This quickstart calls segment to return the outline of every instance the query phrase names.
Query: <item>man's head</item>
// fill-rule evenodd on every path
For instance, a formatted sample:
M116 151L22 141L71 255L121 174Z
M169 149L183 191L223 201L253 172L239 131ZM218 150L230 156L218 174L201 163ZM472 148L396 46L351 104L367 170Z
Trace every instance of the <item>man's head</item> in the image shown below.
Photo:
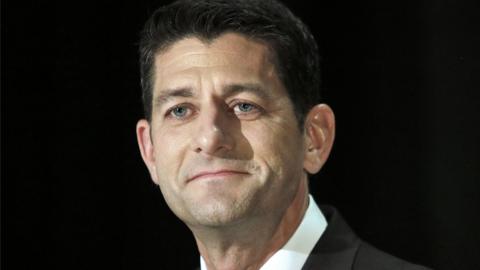
M186 37L194 36L208 43L226 32L234 32L264 44L269 48L269 56L274 64L278 75L285 86L294 105L296 116L301 127L305 116L309 109L320 102L320 73L318 49L314 38L305 25L284 6L276 1L268 0L243 0L239 1L221 0L182 0L156 10L147 22L141 35L140 44L140 64L145 116L149 121L151 116L153 86L155 79L155 68L154 63L155 55L163 51L176 42Z
M143 33L141 46L142 77L147 109L148 120L140 120L137 126L137 136L142 156L155 183L159 185L167 203L174 213L192 228L230 226L267 219L279 222L285 212L295 204L301 208L307 196L307 173L317 173L328 157L334 138L334 115L326 104L314 105L312 98L318 91L318 61L315 42L299 21L277 2L260 1L180 1L157 11L149 21ZM300 114L305 125L298 126Z

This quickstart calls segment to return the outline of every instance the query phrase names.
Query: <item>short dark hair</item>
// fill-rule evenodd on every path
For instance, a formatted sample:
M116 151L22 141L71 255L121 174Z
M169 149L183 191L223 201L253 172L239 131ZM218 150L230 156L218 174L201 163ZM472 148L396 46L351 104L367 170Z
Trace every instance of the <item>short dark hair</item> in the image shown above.
M139 46L142 95L146 120L151 121L153 91L155 55L181 39L191 36L208 41L212 40L227 32L239 33L251 39L265 43L269 48L278 75L287 90L294 107L296 116L301 126L303 126L304 117L313 106L320 102L320 67L317 43L305 24L298 18L284 5L274 0L180 0L157 9L147 21L141 34Z

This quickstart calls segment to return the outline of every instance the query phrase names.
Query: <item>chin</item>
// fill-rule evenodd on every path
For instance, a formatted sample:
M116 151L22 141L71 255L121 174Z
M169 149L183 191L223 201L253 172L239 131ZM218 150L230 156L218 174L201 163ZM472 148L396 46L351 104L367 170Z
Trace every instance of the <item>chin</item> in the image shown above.
M205 203L198 203L193 206L190 211L193 218L193 223L203 226L217 227L233 225L239 222L252 213L255 206L255 204L247 201L243 201L239 203L230 199L220 199L218 198L213 200L211 199Z

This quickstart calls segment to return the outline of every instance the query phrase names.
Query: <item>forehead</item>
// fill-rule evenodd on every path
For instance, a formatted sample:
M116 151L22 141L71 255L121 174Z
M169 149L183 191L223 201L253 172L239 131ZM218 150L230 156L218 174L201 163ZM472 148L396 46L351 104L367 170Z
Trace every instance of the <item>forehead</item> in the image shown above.
M154 88L157 89L165 84L180 83L185 80L197 77L216 76L222 79L241 80L249 79L266 80L272 79L276 76L274 66L271 61L271 55L268 47L263 43L249 39L239 34L231 33L227 33L222 35L215 39L207 42L195 37L188 37L174 43L165 50L156 55L155 60L155 84Z

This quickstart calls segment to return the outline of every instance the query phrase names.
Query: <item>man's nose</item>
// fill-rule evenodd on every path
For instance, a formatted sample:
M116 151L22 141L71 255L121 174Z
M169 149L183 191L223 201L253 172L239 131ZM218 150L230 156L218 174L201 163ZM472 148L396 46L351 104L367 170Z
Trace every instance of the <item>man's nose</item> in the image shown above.
M197 130L196 134L192 134L193 138L193 150L198 153L202 153L210 155L219 154L226 151L232 150L234 146L234 141L230 129L233 119L229 119L227 111L219 106L208 106L211 107L206 110L201 111L197 119Z

